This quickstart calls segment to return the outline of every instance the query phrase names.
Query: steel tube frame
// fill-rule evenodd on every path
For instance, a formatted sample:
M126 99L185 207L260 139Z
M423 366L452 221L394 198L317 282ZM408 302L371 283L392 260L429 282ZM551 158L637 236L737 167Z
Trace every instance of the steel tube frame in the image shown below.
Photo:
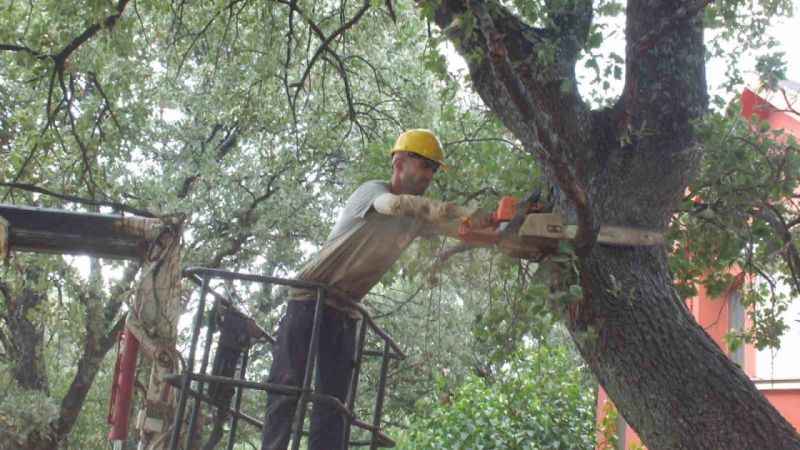
M216 317L218 309L218 303L216 300L208 316L208 324L206 330L206 339L204 343L204 349L201 361L200 373L204 374L207 370L212 340L216 329ZM187 439L187 448L191 450L195 436L197 433L196 424L200 409L200 399L196 396L192 411L189 426L189 431ZM205 381L201 379L196 381L197 385L197 391L202 394L205 387Z
M235 387L236 391L236 396L234 410L236 414L231 415L229 439L227 450L232 450L235 442L235 437L238 426L238 414L240 414L241 403L243 392L243 386L240 385ZM239 375L239 379L244 380L246 373L246 369L249 362L249 350L244 350L242 356L242 364Z
M239 418L259 428L263 427L263 423L257 419L240 412L237 413L234 409L228 408L227 412L230 414L235 415ZM191 388L187 388L186 395L192 396L212 405L214 405L214 399Z
M388 372L390 347L388 342L385 342L384 349L384 355L381 366L378 390L376 402L374 410L373 421L373 426L378 430L380 430L380 423L383 411L383 407L385 394L385 388ZM379 443L375 434L373 432L372 441L370 446L370 450L373 450L377 448Z
M367 324L363 319L360 323L356 351L353 362L353 369L351 381L348 391L346 408L354 414L354 407L357 394L357 390L360 373L362 357L364 353L364 349L366 334ZM349 443L350 441L351 427L354 420L349 420L348 425L345 430L344 439L344 443Z
M244 380L237 380L218 376L194 374L190 376L190 380L197 380L202 379L208 382L226 382L244 388L270 392L275 392L291 396L299 396L300 388L277 384L252 382ZM372 433L376 433L385 446L392 446L393 441L382 433L379 428L351 416L345 405L333 396L311 393L309 397L311 401L328 402L337 408L342 414L346 415L351 419L352 425ZM259 428L263 428L263 423L257 419L229 408L227 412ZM199 398L209 404L213 404L213 399L188 387L185 394ZM164 378L166 382L178 387L183 379L183 375L172 375ZM372 443L368 441L349 442L351 446L368 446Z
M311 388L315 373L319 348L319 337L326 296L332 288L320 283L240 273L216 269L196 268L186 268L183 273L194 281L200 278L202 290L194 323L188 360L183 374L166 377L166 381L181 389L177 415L174 420L170 446L170 450L178 450L182 422L189 396L195 397L189 426L188 447L194 442L196 423L201 401L212 404L212 399L203 393L206 382L224 383L236 386L236 399L234 408L228 407L228 413L232 415L227 448L232 450L239 419L263 428L264 424L240 411L243 389L253 389L297 397L295 415L292 428L292 450L298 450L309 402L323 402L332 404L345 418L348 424L345 430L344 442L350 445L370 445L371 450L380 446L393 446L394 442L381 431L380 424L383 412L388 370L390 359L404 359L405 355L399 347L383 330L378 327L364 308L355 302L350 304L363 315L359 328L353 364L353 373L344 403L335 397L316 393ZM230 302L209 287L212 278L274 284L315 290L317 294L312 332L302 387L270 383L258 383L245 380L249 354L248 349L243 352L239 377L235 378L206 375L213 335L216 330L216 313L220 304L230 306ZM371 424L359 420L354 413L359 378L362 366L362 357L366 356L382 356L378 392ZM206 299L209 293L213 294L214 306L209 316L200 373L194 373L194 362L197 344L205 315ZM364 350L368 328L384 341L384 351ZM350 442L352 425L372 433L371 441ZM191 387L192 382L196 383L197 389ZM271 345L275 343L272 339L267 339Z
M201 294L198 304L198 311L196 315L192 334L191 345L187 361L187 365L182 376L181 391L178 408L173 423L173 433L170 440L170 450L178 450L178 443L180 436L182 421L186 406L187 398L184 394L189 386L190 376L193 372L195 352L205 307L205 300L209 287L210 279L210 275L203 275Z
M299 398L302 388L279 384L250 382L245 380L237 380L232 378L210 375L193 374L189 377L191 381L201 380L211 383L224 383L245 388L276 393L286 396ZM352 417L351 413L339 399L331 395L320 394L312 392L308 393L308 398L312 401L328 403L345 416ZM191 388L187 388L187 392L193 396L199 396L207 402L216 405L212 398ZM164 377L165 381L178 387L182 379L182 375L172 375ZM234 410L229 408L229 412L235 412Z
M333 288L325 284L307 281L281 278L235 272L218 269L213 269L194 267L190 267L183 270L184 276L194 274L203 275L207 275L213 278L219 278L229 280L235 280L274 284L307 289L323 289L329 293L333 293ZM400 359L404 359L406 355L390 336L377 326L371 316L364 307L355 302L348 302L348 306L360 312L363 318L369 325L373 332L389 344L394 353Z

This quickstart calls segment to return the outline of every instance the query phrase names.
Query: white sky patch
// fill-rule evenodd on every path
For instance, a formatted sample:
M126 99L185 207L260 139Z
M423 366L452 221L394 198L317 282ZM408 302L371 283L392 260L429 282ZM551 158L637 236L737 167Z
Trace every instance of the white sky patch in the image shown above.
M771 27L771 31L776 38L781 42L780 50L785 52L785 59L787 62L787 67L786 78L790 80L800 81L800 45L798 45L798 37L800 34L800 0L794 0L794 5L795 17L778 21Z
M183 120L187 117L183 112L178 109L166 107L161 107L159 113L160 111L160 118L165 122L169 124L174 124L179 122Z

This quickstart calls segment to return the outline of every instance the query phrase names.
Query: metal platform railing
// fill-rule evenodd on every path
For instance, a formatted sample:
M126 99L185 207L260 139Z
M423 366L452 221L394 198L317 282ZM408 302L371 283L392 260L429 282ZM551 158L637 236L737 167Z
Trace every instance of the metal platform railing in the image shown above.
M378 326L364 308L356 303L349 304L363 315L358 329L352 377L345 401L315 392L312 388L312 379L316 369L319 344L319 332L326 295L334 289L324 284L205 268L186 268L183 276L202 287L193 324L190 348L183 372L166 377L166 381L180 390L170 441L170 450L199 448L198 417L202 403L212 407L216 413L230 418L227 450L233 450L239 421L264 429L262 421L241 412L243 391L249 389L296 397L297 401L291 436L293 450L299 449L308 403L328 402L347 419L344 442L350 447L368 446L372 449L395 446L395 442L382 432L381 425L389 364L392 359L404 359L405 355L396 343ZM210 288L210 282L215 279L278 285L314 290L317 294L312 331L303 383L300 387L271 383L263 383L246 380L249 352L254 340L274 344L274 340L250 318L237 310L229 299ZM381 358L377 390L371 424L359 419L354 412L357 391L363 356L376 356ZM381 351L364 349L368 330L384 342ZM371 437L368 441L350 441L352 426L368 431ZM195 372L195 361L201 331L204 326L205 332L199 370ZM219 334L212 374L208 374L211 348L218 330ZM181 435L189 396L194 399L187 426L187 432ZM210 295L214 298L211 310L206 314L206 299ZM216 442L207 443L205 448L214 448ZM183 437L185 447L179 447Z

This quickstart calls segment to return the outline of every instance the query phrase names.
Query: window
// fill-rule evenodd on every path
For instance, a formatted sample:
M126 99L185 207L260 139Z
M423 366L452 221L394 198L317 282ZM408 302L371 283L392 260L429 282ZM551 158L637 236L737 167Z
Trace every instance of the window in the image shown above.
M756 377L760 379L783 380L800 380L800 345L800 299L794 299L788 306L782 317L788 328L781 340L781 347L777 350L765 349L757 352L756 363Z
M731 331L743 332L745 328L745 308L742 303L742 293L737 289L729 296L729 306L728 310L729 316L729 324ZM744 369L745 363L745 345L741 345L729 355L732 361Z

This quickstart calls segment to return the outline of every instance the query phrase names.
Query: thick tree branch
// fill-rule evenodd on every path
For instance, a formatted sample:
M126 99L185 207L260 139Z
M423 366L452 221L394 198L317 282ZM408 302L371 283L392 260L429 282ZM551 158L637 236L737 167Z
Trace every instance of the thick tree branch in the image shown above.
M691 147L695 137L690 122L705 113L707 104L704 65L696 63L704 58L703 48L694 46L694 42L702 42L702 11L706 0L662 1L651 4L645 1L631 1L627 13L626 32L627 36L625 85L621 99L625 116L620 122L621 128L627 128L633 148L659 148L663 156L679 154ZM691 50L684 52L673 51L677 47ZM692 68L688 73L685 68ZM673 163L669 165L679 167Z
M86 29L83 33L76 37L69 43L58 53L52 56L57 68L60 72L64 71L66 62L73 52L93 37L104 28L109 29L113 28L117 21L122 15L129 0L119 0L115 7L115 13L104 18L101 22L93 24Z
M475 0L470 0L468 4L476 16L481 30L485 38L488 55L494 72L507 91L508 95L525 122L529 125L537 141L530 144L543 154L545 159L553 167L553 174L561 188L575 207L578 221L575 242L576 251L580 255L587 254L596 241L597 230L595 229L593 216L588 195L566 160L565 151L562 140L553 127L551 117L545 112L535 106L528 91L513 69L508 58L508 51L504 42L505 36L495 28L494 21L483 3Z
M674 27L695 17L703 8L715 0L697 0L686 5L679 6L672 15L661 19L658 25L639 38L637 45L640 53L652 48L659 40L669 35L669 30Z
M583 0L566 1L559 0L545 0L548 15L552 22L552 32L558 36L559 47L567 60L576 60L585 44L591 28L593 17L593 0Z
M397 17L393 7L392 0L385 0L385 4L390 17L395 24L397 23Z
M29 266L20 268L20 275L24 280L24 285L13 292L9 287L7 291L6 311L3 318L9 331L9 341L5 349L12 362L12 375L19 386L24 389L41 391L46 393L50 390L45 363L43 356L44 329L36 314L30 314L38 309L47 298L37 287L45 275L40 268Z

